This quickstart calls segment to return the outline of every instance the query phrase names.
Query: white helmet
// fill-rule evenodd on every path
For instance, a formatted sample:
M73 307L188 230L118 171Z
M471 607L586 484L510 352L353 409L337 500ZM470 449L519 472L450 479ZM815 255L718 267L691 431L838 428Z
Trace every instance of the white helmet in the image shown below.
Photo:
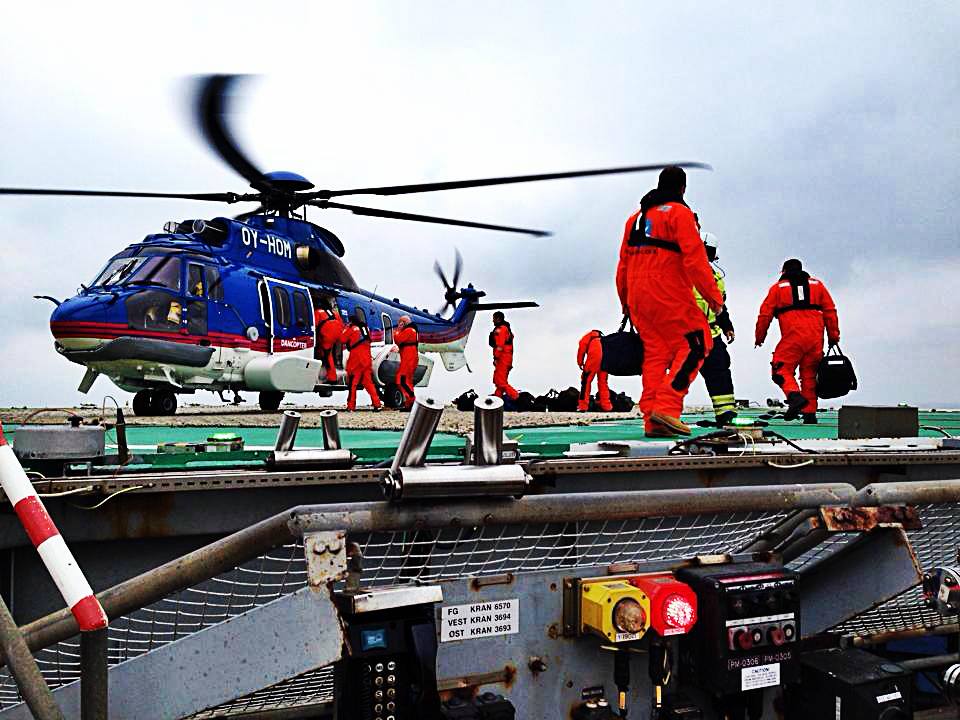
M718 247L718 239L716 235L710 232L706 231L701 231L700 235L702 240L707 247L711 247L715 249Z

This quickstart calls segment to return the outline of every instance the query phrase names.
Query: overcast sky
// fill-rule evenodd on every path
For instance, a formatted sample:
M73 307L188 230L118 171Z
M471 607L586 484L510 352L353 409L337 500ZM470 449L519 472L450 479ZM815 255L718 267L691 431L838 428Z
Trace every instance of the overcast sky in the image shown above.
M853 358L863 388L847 402L960 404L957 300L960 257L956 208L960 151L960 5L954 1L901 3L585 2L513 2L249 3L18 3L5 6L0 31L1 130L0 185L180 192L245 191L244 182L205 148L191 125L187 76L210 72L255 73L237 107L237 134L261 168L295 170L325 188L390 184L681 160L709 161L716 171L689 173L687 199L718 238L738 341L731 347L737 396L759 400L779 394L769 379L769 355L778 336L775 328L763 350L753 350L753 328L759 304L785 258L795 256L827 283L838 305L844 350ZM517 340L515 385L536 392L577 383L576 342L587 329L614 329L619 308L612 280L624 221L656 178L651 173L375 199L380 207L554 230L546 239L356 217L332 210L309 216L343 238L350 267L361 286L421 306L438 307L443 291L430 270L434 257L449 267L456 246L465 258L465 278L497 300L536 299L542 308L510 313ZM235 210L189 201L5 198L0 199L3 256L0 295L2 405L76 404L82 369L56 355L48 326L51 305L31 295L70 296L116 252L173 219L214 216ZM481 316L467 352L473 373L436 371L432 394L447 399L470 387L491 390L487 316ZM100 377L85 400L128 396ZM637 397L640 381L617 379L611 384ZM707 400L699 379L689 401Z

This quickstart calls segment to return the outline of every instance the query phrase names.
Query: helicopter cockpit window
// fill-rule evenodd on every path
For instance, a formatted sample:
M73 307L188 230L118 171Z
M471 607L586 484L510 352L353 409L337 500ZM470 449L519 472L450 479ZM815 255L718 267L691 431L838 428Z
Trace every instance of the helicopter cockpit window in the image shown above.
M112 260L106 266L90 285L91 287L121 284L131 276L135 270L141 266L146 260L146 258L140 257L126 257Z
M180 275L181 263L179 258L171 255L146 257L144 262L135 269L122 284L127 285L152 285L164 287L171 290L180 291Z
M277 286L273 286L272 291L274 316L278 324L286 327L290 326L290 303L288 293L281 287Z
M294 319L296 325L303 330L307 330L311 325L309 303L306 293L300 290L293 290L293 297Z

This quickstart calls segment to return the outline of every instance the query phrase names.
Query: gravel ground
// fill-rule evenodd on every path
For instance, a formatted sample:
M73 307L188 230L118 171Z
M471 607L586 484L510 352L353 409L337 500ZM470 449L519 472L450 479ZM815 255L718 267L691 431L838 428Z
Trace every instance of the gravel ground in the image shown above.
M126 422L131 425L212 427L277 427L279 413L266 413L253 406L188 406L180 408L174 417L136 417L129 408L124 408ZM340 411L339 424L343 429L398 430L404 427L408 414L390 410L375 412L367 408L348 413L342 406L327 406L320 408L290 407L302 414L301 427L320 427L319 411L332 407ZM635 410L630 413L533 413L504 413L504 426L513 428L555 425L586 425L593 422L636 417L640 414ZM71 415L80 415L87 421L103 416L101 408L0 408L0 422L19 424L26 422L55 424L64 422ZM473 414L459 411L448 405L441 419L440 431L456 433L470 432L473 426ZM108 405L105 417L107 422L113 422L115 418L114 410Z

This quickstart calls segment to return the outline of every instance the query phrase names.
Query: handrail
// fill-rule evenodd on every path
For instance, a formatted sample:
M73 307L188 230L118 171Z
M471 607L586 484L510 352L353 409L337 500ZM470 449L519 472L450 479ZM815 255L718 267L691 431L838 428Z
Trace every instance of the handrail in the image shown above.
M849 484L811 484L565 494L528 496L520 500L466 500L397 506L387 502L348 503L294 507L96 594L111 620L147 606L171 594L219 575L277 546L311 532L342 529L349 533L545 522L584 522L594 520L622 520L728 512L769 511L787 512L830 505L914 504L960 502L960 479L872 484L858 491ZM65 608L20 627L27 645L34 652L74 636L80 631L71 613Z

